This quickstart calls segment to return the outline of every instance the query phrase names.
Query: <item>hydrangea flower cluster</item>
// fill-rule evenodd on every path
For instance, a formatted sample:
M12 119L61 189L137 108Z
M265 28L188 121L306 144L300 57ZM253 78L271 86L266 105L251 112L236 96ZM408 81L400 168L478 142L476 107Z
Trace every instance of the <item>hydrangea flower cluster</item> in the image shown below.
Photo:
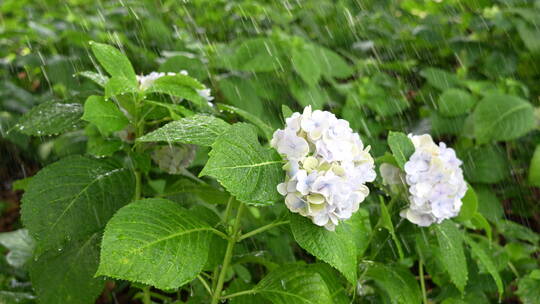
M188 144L183 144L176 146L170 146L172 145L163 146L153 152L151 156L154 161L158 165L161 170L170 174L179 174L184 173L186 168L191 164L195 157L196 153L196 146Z
M454 150L448 147L442 142L436 145L430 135L408 135L415 147L415 151L410 158L405 164L404 168L406 173L405 180L409 187L409 195L410 204L409 208L401 212L401 216L420 226L429 226L435 222L439 223L446 219L454 217L458 215L462 205L462 200L467 190L467 185L464 179L460 165L463 163L457 158Z
M340 220L345 220L351 217L358 209L360 203L369 195L369 189L364 183L374 181L376 176L373 159L369 152L370 147L364 147L359 135L353 132L346 120L340 119L330 112L317 110L313 111L310 105L304 109L303 114L296 112L290 117L286 119L286 128L275 131L271 144L287 161L283 169L287 172L285 182L278 185L278 192L285 197L285 203L289 210L311 219L313 223L333 231Z
M165 72L151 72L150 74L141 76L137 75L137 80L139 84L139 88L142 90L148 89L153 83L153 82L162 77L167 76L174 76L178 74L171 72L163 73ZM211 96L211 90L208 88L204 88L206 89L197 90L197 92L200 96L204 98L209 102L215 98ZM182 70L179 74L188 76L188 71Z

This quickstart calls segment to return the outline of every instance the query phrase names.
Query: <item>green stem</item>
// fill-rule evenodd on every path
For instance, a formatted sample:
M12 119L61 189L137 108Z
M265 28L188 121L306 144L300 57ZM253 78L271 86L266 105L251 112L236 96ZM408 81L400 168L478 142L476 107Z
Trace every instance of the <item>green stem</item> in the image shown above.
M509 261L508 264L509 267L516 277L516 278L520 278L520 275L516 268L513 264L513 263Z
M226 226L227 224L228 218L230 214L230 211L232 207L233 201L234 201L233 196L230 196L228 200L224 215L223 220L223 222Z
M215 290L216 288L217 283L218 279L219 271L219 266L215 266L217 267L214 267L214 272L213 270L211 281L212 283L211 290Z
M250 290L246 290L234 293L221 297L221 300L223 300L239 296L251 294L255 293L255 290L251 289Z
M210 231L220 237L224 239L225 240L229 240L230 237L224 233L216 229L212 228L211 227Z
M198 275L197 277L204 287L208 292L211 296L212 295L212 291L209 286L208 284L201 275Z
M402 260L404 259L404 255L403 250L401 246L401 244L395 233L396 232L391 232L391 235L395 245L396 245L398 252L398 254L400 258L400 260Z
M241 218L244 206L241 202L238 207L237 213L233 228L231 234L230 234L226 251L222 266L216 287L213 294L211 304L218 304L220 299L223 287L225 280L227 270L231 261L235 245L238 239L238 234L240 227Z
M271 223L267 225L261 227L245 234L241 235L238 239L238 241L241 241L245 239L253 236L257 234L278 226L291 223L288 220L286 221L280 221Z
M135 116L134 119L135 135L135 139L136 139L143 135L144 131L144 126L141 122L140 111L140 98L136 102ZM142 196L142 175L140 171L134 168L135 180L136 178L135 192L135 196L134 200L139 200ZM139 144L135 143L132 148L135 152L139 152L141 147Z
M142 300L143 304L152 304L151 298L150 287L151 286L147 286L142 289L143 293L143 297Z
M423 261L421 258L419 261L419 273L420 281L422 292L423 304L428 304L427 295L425 284L424 272L423 265Z
M135 177L136 181L135 188L135 195L134 199L135 201L140 199L142 191L141 192L142 186L142 176L140 171L136 170L135 171Z
M367 242L368 246L370 245L374 237L382 225L380 224L383 223L379 220L373 229ZM400 259L403 259L403 254L402 249L399 242L396 237L395 234L389 231L390 236L396 245L398 249L398 254L400 255ZM393 207L395 203L398 199L401 194L402 193L397 193L396 195L392 197L387 206L388 213L391 214ZM382 247L382 244L377 250L376 252L372 252L370 259L373 261L380 251ZM383 198L379 196L381 203L385 204Z

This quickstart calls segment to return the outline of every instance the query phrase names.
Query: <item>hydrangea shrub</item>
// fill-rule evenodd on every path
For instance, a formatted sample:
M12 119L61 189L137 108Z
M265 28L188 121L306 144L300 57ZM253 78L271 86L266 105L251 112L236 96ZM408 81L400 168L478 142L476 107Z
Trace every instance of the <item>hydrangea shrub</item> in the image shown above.
M318 303L489 303L518 297L525 303L535 303L538 297L538 234L504 217L501 200L507 210L510 200L498 188L513 196L534 197L539 182L538 111L534 109L534 86L515 80L512 75L525 75L524 67L535 63L534 23L529 11L498 6L481 8L480 20L469 13L459 27L453 18L434 26L434 18L419 17L445 3L424 5L400 1L395 15L421 18L425 24L410 29L408 22L378 22L392 27L374 30L358 20L389 17L375 14L350 15L347 2L329 4L344 15L336 19L334 10L318 9L321 18L295 23L294 30L255 28L244 31L245 17L231 18L244 24L235 28L233 37L257 33L257 38L232 39L226 25L209 34L226 40L202 46L180 30L173 36L190 52L146 54L132 44L121 45L132 57L132 62L114 46L97 43L85 44L94 54L90 62L100 63L95 71L78 72L82 84L70 88L69 102L55 100L41 103L16 121L13 133L46 141L41 152L56 156L36 175L23 181L22 230L0 236L0 244L10 250L5 259L17 276L32 281L27 293L0 291L0 303L93 303L123 293L142 303ZM439 27L459 34L451 43L456 49L441 52L440 62L452 61L452 71L422 65L434 59L411 60L393 58L402 52L403 40L415 37L414 53L433 54L431 40L437 38ZM481 39L513 30L513 39L525 39L529 53L501 59L501 46L485 57ZM265 7L235 3L220 10L227 14L254 13L262 23L275 13ZM377 32L374 42L343 30L343 23L317 28L319 22L327 17ZM210 5L205 3L196 14L183 16L177 22L215 22ZM145 32L163 38L160 24L145 24ZM469 27L489 27L490 34L469 36ZM354 41L351 54L339 45L342 41ZM379 54L380 44L402 43ZM329 33L332 39L320 44L306 37L324 38ZM519 150L520 144L537 147L530 153ZM65 87L54 86L54 94L64 93ZM377 61L363 56L377 51ZM300 10L315 9L298 1ZM505 75L489 78L493 69ZM525 167L516 158L530 160ZM504 14L512 22L499 22ZM297 21L281 18L279 24ZM303 36L305 27L315 32Z

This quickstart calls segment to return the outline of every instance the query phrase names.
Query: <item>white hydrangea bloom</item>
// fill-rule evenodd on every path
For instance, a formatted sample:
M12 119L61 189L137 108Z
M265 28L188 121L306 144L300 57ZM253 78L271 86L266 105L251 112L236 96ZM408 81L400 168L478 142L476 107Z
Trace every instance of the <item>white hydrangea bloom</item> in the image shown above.
M317 110L313 111L310 105L304 109L302 114L296 112L290 117L286 119L286 128L275 132L270 144L288 161L284 168L287 173L285 182L278 185L278 192L285 197L285 203L289 210L309 218L318 226L323 226L329 230L334 230L339 221L349 219L358 209L360 203L369 195L369 190L365 183L372 182L375 178L374 161L369 152L370 147L364 147L359 135L353 132L347 121L338 118L330 112Z
M196 153L196 145L182 144L177 146L170 146L172 145L163 146L153 152L151 156L154 161L160 168L162 170L170 174L180 174L191 164L195 157Z
M462 163L456 156L455 151L451 148L449 148L442 142L436 145L430 135L408 135L415 147L415 151L406 163L404 167L406 176L405 177L406 182L409 187L409 195L410 204L409 208L401 212L401 216L420 226L428 226L434 223L439 223L446 219L454 217L458 215L462 205L462 200L467 190L467 185L463 177L462 171L460 167Z
M141 76L137 75L137 80L139 84L139 88L142 90L146 90L158 79L165 76L174 76L178 73L168 72L167 73L161 72L151 72L150 74ZM209 102L215 98L211 94L211 89L205 88L200 90L196 90L199 96L203 97L205 99ZM184 75L188 76L188 71L182 70L178 74Z
M145 90L149 88L154 82L156 80L164 76L172 76L176 75L175 73L151 72L150 74L141 76L137 75L136 77L139 84L139 88L142 90Z

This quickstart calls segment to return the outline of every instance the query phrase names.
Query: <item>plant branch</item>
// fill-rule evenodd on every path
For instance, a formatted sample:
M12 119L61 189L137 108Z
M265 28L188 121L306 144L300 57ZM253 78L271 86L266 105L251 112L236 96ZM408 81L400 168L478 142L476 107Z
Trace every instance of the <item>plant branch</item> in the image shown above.
M150 290L150 286L147 286L142 289L143 293L142 303L143 302L145 304L152 304Z
M136 101L135 107L136 107L134 116L135 138L136 139L140 137L144 134L144 125L141 124L144 118L140 116L140 100L143 98L139 97ZM138 200L141 199L142 193L142 174L140 170L134 168L134 172L136 181L135 188L135 196L134 200ZM136 143L131 147L136 152L140 152L141 148L140 144ZM135 164L134 165L135 168Z
M238 207L237 213L233 228L231 233L229 237L228 243L221 270L219 276L217 284L212 296L212 300L211 304L218 304L221 296L221 294L225 280L227 270L231 261L234 249L235 244L237 240L240 227L241 218L244 206L241 202Z
M221 300L223 300L239 296L253 294L256 292L254 289L249 289L251 290L246 290L234 293L221 297Z
M427 294L425 284L424 272L423 265L423 259L420 259L419 262L419 274L422 293L423 304L428 304Z
M215 234L228 241L230 238L229 236L222 232L216 229L213 228L209 230L211 231L211 232Z
M224 215L223 219L223 223L226 225L228 220L229 214L230 216L230 211L232 207L233 201L233 196L230 196L228 200Z
M211 296L212 295L212 291L209 286L205 279L200 275L197 276L197 277L204 287L208 292Z
M288 224L291 222L287 220L285 221L279 221L268 224L252 231L247 233L240 236L237 241L241 241L245 239L253 236L257 234L265 231L278 226Z

